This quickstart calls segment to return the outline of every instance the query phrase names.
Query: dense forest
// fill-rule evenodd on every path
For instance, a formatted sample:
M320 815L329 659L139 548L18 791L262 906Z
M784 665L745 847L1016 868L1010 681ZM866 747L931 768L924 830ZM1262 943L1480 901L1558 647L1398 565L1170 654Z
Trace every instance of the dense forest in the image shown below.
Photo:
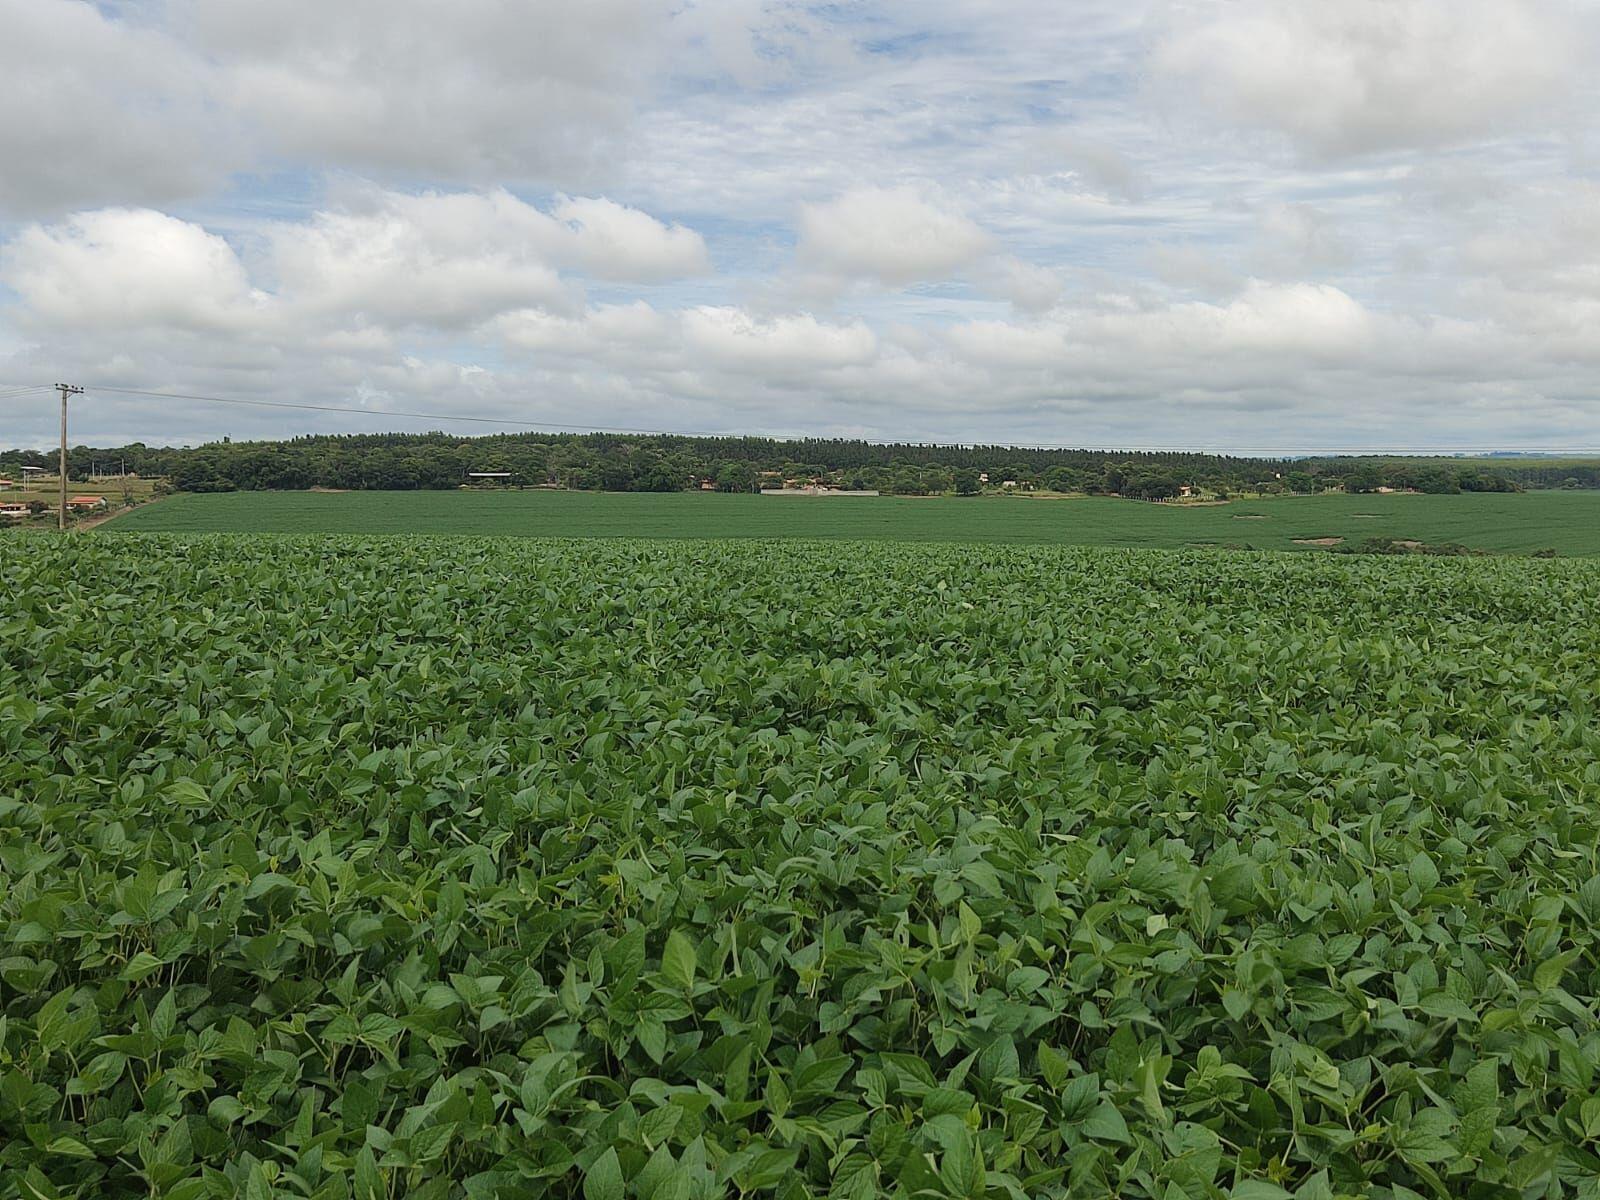
M1160 500L1190 489L1207 495L1391 488L1439 492L1516 490L1521 487L1600 487L1600 461L1478 460L1383 458L1265 459L1203 454L879 443L841 439L702 438L681 436L508 434L469 438L431 433L302 437L278 442L222 442L193 447L76 447L69 453L69 474L76 480L123 470L147 477L166 477L178 490L201 491L325 488L392 490L457 488L468 482L470 472L508 472L513 485L620 491L671 491L706 487L726 491L748 491L789 481L908 494L971 493L1002 488L1099 493ZM48 452L0 451L0 476L17 474L25 464L55 470L55 454Z

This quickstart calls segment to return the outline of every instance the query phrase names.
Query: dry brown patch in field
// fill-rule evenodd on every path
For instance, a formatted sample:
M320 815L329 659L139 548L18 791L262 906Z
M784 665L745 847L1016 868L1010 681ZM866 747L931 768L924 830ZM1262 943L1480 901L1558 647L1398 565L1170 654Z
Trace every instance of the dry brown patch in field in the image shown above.
M1296 545L1329 547L1341 544L1346 540L1342 537L1331 536L1316 538L1300 538L1292 539Z

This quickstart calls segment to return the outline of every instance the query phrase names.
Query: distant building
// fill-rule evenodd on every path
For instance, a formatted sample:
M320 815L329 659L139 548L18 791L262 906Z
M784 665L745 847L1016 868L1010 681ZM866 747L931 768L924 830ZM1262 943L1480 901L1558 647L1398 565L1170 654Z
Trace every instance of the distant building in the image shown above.
M78 511L91 511L102 510L108 507L108 500L102 496L74 496L67 501L68 507Z
M815 485L760 489L760 495L781 496L877 496L881 493L877 490L855 489L846 489Z
M0 478L0 491L11 490L18 486L14 480L7 478Z
M26 518L30 511L26 504L16 503L0 504L0 518L8 520L18 520Z

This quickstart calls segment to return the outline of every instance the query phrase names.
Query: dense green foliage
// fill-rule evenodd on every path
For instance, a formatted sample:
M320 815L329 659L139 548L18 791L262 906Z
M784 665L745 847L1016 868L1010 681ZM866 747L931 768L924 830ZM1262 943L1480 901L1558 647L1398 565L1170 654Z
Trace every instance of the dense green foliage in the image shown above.
M0 1012L0 1196L583 1197L587 1200L708 1200L716 1196L1268 1198L1595 1196L1600 1074L1600 572L1590 563L795 543L106 537L0 541Z
M165 476L187 491L331 488L382 490L458 488L472 471L506 471L524 485L549 484L584 490L663 492L697 488L703 482L720 491L738 492L788 479L827 481L837 485L913 495L980 490L984 473L994 488L1010 480L1022 486L1156 499L1176 495L1184 484L1214 491L1370 491L1382 486L1445 493L1512 490L1522 481L1537 486L1600 486L1600 463L1562 465L1561 476L1518 474L1539 461L1458 462L1448 459L1334 459L1290 461L1207 454L874 443L856 440L525 434L471 438L433 433L302 437L279 442L214 443L192 448L80 447L71 452L69 471L79 477L95 463L115 462L145 477ZM49 453L0 452L0 474L26 464L55 469Z
M1542 454L1538 456L1487 456L1479 458L1452 458L1384 457L1304 460L1290 469L1349 476L1365 466L1375 469L1377 481L1391 486L1412 487L1427 491L1448 492L1456 490L1496 490L1501 479L1529 489L1600 489L1600 458L1589 456L1560 457Z
M569 492L456 492L247 493L178 496L119 517L105 529L160 532L395 533L399 532L578 537L827 538L1167 547L1209 546L1304 551L1320 551L1319 539L1340 538L1351 548L1375 539L1452 543L1495 553L1600 555L1600 497L1592 492L1540 492L1451 496L1342 494L1262 499L1223 505L1146 505L1111 499L770 497L702 494L634 495Z

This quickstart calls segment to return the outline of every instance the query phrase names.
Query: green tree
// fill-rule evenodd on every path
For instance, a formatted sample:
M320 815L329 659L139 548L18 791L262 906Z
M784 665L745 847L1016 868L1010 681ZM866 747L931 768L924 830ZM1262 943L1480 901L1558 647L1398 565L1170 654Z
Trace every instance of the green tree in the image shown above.
M1382 484L1382 477L1378 467L1372 464L1363 463L1350 470L1344 479L1344 488L1349 493L1372 493Z
M726 460L719 465L715 479L716 489L723 492L749 492L754 490L755 472L750 463L736 460Z

